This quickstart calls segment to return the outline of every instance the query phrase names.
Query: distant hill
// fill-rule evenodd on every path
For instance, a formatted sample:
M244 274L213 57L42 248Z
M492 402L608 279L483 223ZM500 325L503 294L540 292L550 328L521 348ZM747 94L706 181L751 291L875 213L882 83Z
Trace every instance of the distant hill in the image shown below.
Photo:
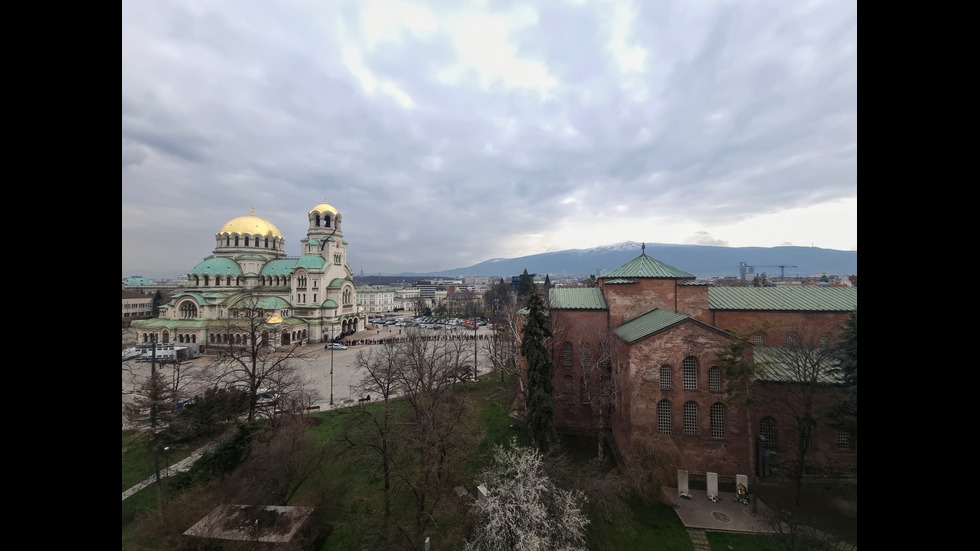
M765 247L729 247L646 243L645 255L704 279L740 275L739 265L742 261L755 268L753 273L760 274L764 272L777 277L782 273L787 277L808 276L825 273L829 275L857 275L857 252L797 246ZM508 276L522 274L526 268L528 273L576 276L602 275L623 265L641 254L641 243L633 241L587 249L576 249L538 254L508 259L491 259L472 266L427 273L402 273L397 276L422 278L426 276L455 277L467 275L476 276Z

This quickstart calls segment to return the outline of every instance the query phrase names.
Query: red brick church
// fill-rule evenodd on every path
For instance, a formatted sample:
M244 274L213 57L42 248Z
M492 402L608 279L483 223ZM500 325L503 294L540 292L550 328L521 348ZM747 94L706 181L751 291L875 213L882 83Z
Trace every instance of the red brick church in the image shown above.
M789 347L816 350L835 345L849 315L857 309L857 287L805 286L751 287L718 287L696 280L695 276L645 255L645 248L639 257L597 279L596 288L552 288L547 292L554 362L555 424L560 433L606 434L628 462L632 440L643 434L668 436L680 452L679 469L728 475L749 474L761 447L764 456L792 458L798 450L800 400L812 400L814 414L833 402L841 388L836 380L822 371L803 398L796 398L803 378L790 367L780 366ZM725 399L726 380L716 362L716 352L729 346L733 331L763 326L766 321L771 327L750 336L750 355L769 366L751 387L757 402L752 408ZM856 469L856 439L845 429L823 418L807 430L807 463L825 468L847 471Z

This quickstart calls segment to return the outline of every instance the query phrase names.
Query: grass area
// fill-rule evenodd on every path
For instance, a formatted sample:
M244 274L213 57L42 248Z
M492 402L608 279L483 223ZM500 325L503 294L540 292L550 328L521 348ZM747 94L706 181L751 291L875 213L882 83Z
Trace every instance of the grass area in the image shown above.
M345 422L351 419L342 409L308 414L312 421L308 429L327 451L326 459L315 474L307 479L289 504L294 505L316 504L322 511L322 522L330 526L332 530L321 551L377 548L386 546L380 535L386 529L383 525L382 475L375 457L360 451L351 451L341 444ZM616 524L599 519L592 519L588 541L590 551L637 550L693 551L693 543L673 508L659 503L647 503L635 498L628 503L632 516L632 530L623 530ZM492 447L515 437L523 444L529 444L523 422L508 415L514 398L514 388L501 384L499 378L489 377L463 388L478 407L478 418L483 436L468 460L458 466L458 483L474 493L476 476L490 460ZM472 520L454 495L442 497L440 504L432 509L432 549L459 549L466 536L464 529ZM153 457L132 431L124 431L122 437L124 490L152 475L154 470ZM708 532L708 540L715 551L763 551L776 548L774 536L717 532ZM156 485L151 485L123 502L122 525L122 550L133 549L128 543L134 521L141 512L156 511L158 497ZM403 526L408 525L415 506L413 494L395 481L392 510L394 519ZM572 457L584 460L595 456L595 440L585 439L570 448ZM171 465L190 454L200 442L175 449L169 458ZM163 499L171 497L170 479L163 478L161 487ZM368 408L379 408L381 403L371 403Z

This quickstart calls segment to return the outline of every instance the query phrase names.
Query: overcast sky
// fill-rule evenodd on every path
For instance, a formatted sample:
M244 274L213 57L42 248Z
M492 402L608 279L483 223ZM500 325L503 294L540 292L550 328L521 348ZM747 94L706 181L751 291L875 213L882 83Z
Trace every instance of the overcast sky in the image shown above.
M793 245L857 251L856 1L626 1L622 0L468 1L195 0L122 3L122 275L185 274L214 250L214 235L228 220L254 212L282 230L289 256L299 256L308 211L325 199L342 213L350 266L357 275L446 270L488 260L631 241L743 247Z

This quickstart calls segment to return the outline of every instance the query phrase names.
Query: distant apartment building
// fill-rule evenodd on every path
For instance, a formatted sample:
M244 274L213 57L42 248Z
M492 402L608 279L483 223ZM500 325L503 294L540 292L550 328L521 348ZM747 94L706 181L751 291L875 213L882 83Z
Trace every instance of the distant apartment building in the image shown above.
M369 314L378 313L385 313L394 311L398 305L396 301L396 290L388 286L369 286L358 288L357 301L357 306L364 312Z
M133 319L148 318L152 316L153 304L153 295L124 290L122 290L122 319Z

